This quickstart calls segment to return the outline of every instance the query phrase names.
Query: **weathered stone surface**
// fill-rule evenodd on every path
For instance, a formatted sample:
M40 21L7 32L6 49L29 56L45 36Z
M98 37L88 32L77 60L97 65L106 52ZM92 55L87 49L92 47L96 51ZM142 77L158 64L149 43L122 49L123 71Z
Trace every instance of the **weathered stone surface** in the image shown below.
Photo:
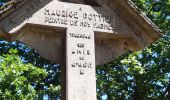
M62 58L59 52L57 51L62 51L61 46L57 45L55 45L55 41L51 42L47 41L48 40L52 39L48 37L52 37L61 43L61 37L55 36L57 37L53 37L53 34L58 34L62 32L56 32L50 31L49 26L54 27L59 27L55 30L66 30L67 27L73 27L90 28L95 32L96 52L96 57L97 61L96 65L100 65L106 63L110 61L124 52L128 49L140 48L143 46L138 43L137 41L136 46L130 47L125 47L124 42L126 40L133 37L133 31L128 28L128 27L123 20L118 17L117 14L112 11L111 10L100 7L93 7L86 5L75 4L69 3L60 2L56 0L50 1L52 0L43 1L45 0L36 0L34 1L30 1L27 5L22 7L11 15L2 21L1 24L3 27L5 31L13 33L14 32L20 33L24 33L25 34L20 34L17 38L13 37L15 41L16 39L21 41L29 45L35 49L37 49L40 54L44 57L57 63L61 63ZM50 49L43 49L39 47L39 46L43 47L44 45L49 43L50 44L48 48ZM42 42L38 42L43 38L40 37L46 37L46 41L46 43ZM127 42L134 42L132 38ZM35 33L39 33L38 34L34 34L35 36L34 36L30 34L35 32ZM43 35L40 33L49 33L42 36L39 35ZM120 41L118 45L118 43L114 43L114 41L118 41L119 40ZM35 25L40 27L33 28ZM18 31L22 29L24 31L20 32ZM110 33L110 35L106 35L106 33ZM35 41L33 42L28 42L28 40L31 41ZM53 50L58 50L55 52L51 50ZM42 26L48 26L47 28ZM27 27L27 30L23 29ZM40 30L46 30L44 31L38 31ZM38 46L34 45L38 43ZM37 38L35 39L36 35L37 35ZM57 7L54 5L58 5ZM53 46L51 45L54 44Z
M14 34L13 38L22 42L37 50L40 55L45 58L51 61L55 62L59 64L62 64L64 57L65 43L64 45L65 34L65 30L61 29L52 28L48 27L32 26L29 25L23 28L23 29L18 32L21 34Z
M95 57L94 38L94 32L91 30L93 29L85 28L69 27L67 30L66 35L66 52L67 60L66 58L67 80L67 100L96 100L96 86L95 67ZM81 37L74 36L77 34L82 35L82 37L80 36Z
M103 8L107 8L111 9L111 11L116 13L119 17L123 19L124 21L128 26L136 34L133 34L134 39L137 39L134 41L137 41L140 48L138 48L138 50L143 48L159 38L161 34L161 32L158 27L145 16L131 1L132 0L96 0ZM18 1L22 1L22 2L18 4L13 6L8 10L2 11L4 12L0 14L1 15L0 18L1 27L8 27L12 26L14 30L19 30L15 27L20 25L20 29L23 24L22 23L26 20L21 17L30 18L32 15L34 13L53 0L15 0ZM85 3L83 2L88 0L60 0L58 1L63 1L79 3ZM12 29L10 28L4 28L5 31L8 32ZM9 23L7 21L12 22L12 25ZM1 23L4 22L6 23L6 25ZM17 20L13 17L16 17L17 15ZM24 19L19 21L18 19ZM11 17L10 18L10 19L7 18ZM13 32L15 32L14 31L10 31ZM29 12L31 11L32 13ZM7 19L9 20L4 20ZM58 0L54 0L56 1ZM12 15L14 16L11 16Z
M27 23L45 25L52 26L65 27L72 26L89 27L93 29L94 31L105 32L113 33L114 29L116 31L121 29L116 29L120 27L117 27L116 24L117 16L112 11L108 11L100 7L93 7L85 5L75 4L60 2L56 0L54 0L51 2L48 1L49 3L42 8L40 7L45 3L47 3L47 1L44 1L35 0L34 2L30 2L30 5L28 5L19 11L12 15L8 18L2 22L4 29L10 33L14 33L18 31L20 29ZM36 4L38 3L42 5L40 5ZM57 8L56 6L57 4Z

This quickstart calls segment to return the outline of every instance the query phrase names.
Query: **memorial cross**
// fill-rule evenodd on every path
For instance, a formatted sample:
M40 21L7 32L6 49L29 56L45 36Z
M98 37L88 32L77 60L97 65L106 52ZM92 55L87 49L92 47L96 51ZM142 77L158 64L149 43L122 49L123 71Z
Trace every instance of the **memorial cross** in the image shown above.
M95 63L95 51L94 36L94 32L98 32L113 33L113 27L115 20L113 16L113 13L103 9L100 7L95 7L95 10L93 7L86 5L74 4L61 2L57 1L53 1L44 7L39 11L32 16L32 18L26 23L37 24L66 28L66 100L96 100L96 84ZM100 10L100 13L96 12Z
M113 31L113 27L115 19L114 20L113 13L112 13L99 7L93 8L87 5L74 4L61 2L57 1L53 1L44 7L32 16L27 23L44 25L67 28L66 29L66 100L96 100L96 84L95 63L95 51L94 36L94 32L99 32L112 33ZM100 11L100 15L98 12L96 11Z
M94 36L94 32L98 32L113 33L113 30L115 19L112 12L109 12L100 7L93 7L86 5L75 4L60 2L55 0L44 7L37 12L31 17L27 23L34 24L53 26L62 28L66 28L66 79L65 77L66 83L66 100L96 100L96 84L95 63L95 51Z
M1 26L3 26L5 31L9 33L15 33L27 24L36 25L51 26L59 28L66 29L66 65L65 63L66 69L66 75L65 79L66 85L66 90L62 88L64 90L64 94L62 94L64 100L96 100L96 82L95 65L96 67L95 60L95 35L99 33L116 34L119 30L120 26L115 21L119 21L115 13L111 10L105 9L101 7L93 7L86 5L61 2L57 0L31 0L30 3L18 10L18 12L12 14L2 21L1 22ZM35 8L41 4L42 2L42 6L38 10ZM120 31L127 31L123 33L128 33L127 27L126 30L120 29Z

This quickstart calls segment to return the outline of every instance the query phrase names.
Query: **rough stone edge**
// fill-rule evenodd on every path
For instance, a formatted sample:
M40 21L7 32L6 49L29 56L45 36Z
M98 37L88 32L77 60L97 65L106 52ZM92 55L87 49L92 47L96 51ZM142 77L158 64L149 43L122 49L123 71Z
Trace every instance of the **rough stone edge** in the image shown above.
M16 0L14 1L10 1L8 2L4 5L0 7L0 20L2 20L2 19L10 14L16 10L21 6L27 2L29 0Z
M21 6L23 5L28 1L30 0L16 0L14 1L10 1L8 2L4 5L0 7L0 20L2 20L7 16L14 12L16 10ZM0 38L2 38L8 41L11 41L11 35L8 34L10 33L6 33L0 26Z
M123 5L125 5L123 4L127 5L128 9L127 8L125 12L129 12L128 11L129 10L133 11L128 13L128 15L135 15L133 16L137 18L135 19L140 19L135 21L136 22L137 22L139 26L142 26L140 27L150 31L152 33L147 35L149 35L154 34L152 35L157 35L157 37L154 37L157 39L162 36L163 32L161 31L157 25L154 25L156 24L152 22L144 13L145 12L143 12L130 0L115 0L118 4L119 2L121 6L125 8ZM142 20L146 23L144 23L138 20ZM144 26L147 25L147 28ZM130 19L134 20L131 18L130 18ZM114 0L109 0L112 1Z
M137 14L141 16L140 17L144 19L157 33L158 35L162 35L163 34L162 30L160 30L158 26L149 19L138 7L130 0L127 0L129 1L125 0L123 1L128 1L127 2L129 6L129 7L133 8L133 10L137 13L139 13Z

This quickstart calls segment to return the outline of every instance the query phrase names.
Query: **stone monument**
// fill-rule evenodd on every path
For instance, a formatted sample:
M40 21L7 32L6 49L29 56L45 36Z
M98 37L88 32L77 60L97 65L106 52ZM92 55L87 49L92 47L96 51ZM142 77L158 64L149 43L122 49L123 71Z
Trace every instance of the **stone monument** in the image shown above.
M88 0L62 0L64 1L56 0L19 0L17 4L8 8L7 10L1 11L0 22L1 29L1 33L7 33L9 40L18 40L30 46L38 51L42 57L63 65L62 68L62 77L63 81L62 86L62 100L96 100L96 84L95 69L96 65L100 65L108 62L127 51L128 50L139 50L143 48L156 40L161 36L161 32L147 17L142 14L131 1L127 0L96 0L92 1Z

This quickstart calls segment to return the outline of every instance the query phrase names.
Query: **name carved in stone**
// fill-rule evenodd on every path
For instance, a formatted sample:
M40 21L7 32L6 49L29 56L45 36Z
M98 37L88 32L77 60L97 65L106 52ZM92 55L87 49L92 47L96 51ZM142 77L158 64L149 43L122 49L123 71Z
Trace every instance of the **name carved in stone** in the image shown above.
M113 26L109 23L114 23L114 18L113 16L97 14L88 13L81 11L74 11L68 10L56 9L54 10L46 8L44 10L44 22L50 24L57 24L62 25L73 26L89 28L97 29L108 30L110 31L113 30Z

